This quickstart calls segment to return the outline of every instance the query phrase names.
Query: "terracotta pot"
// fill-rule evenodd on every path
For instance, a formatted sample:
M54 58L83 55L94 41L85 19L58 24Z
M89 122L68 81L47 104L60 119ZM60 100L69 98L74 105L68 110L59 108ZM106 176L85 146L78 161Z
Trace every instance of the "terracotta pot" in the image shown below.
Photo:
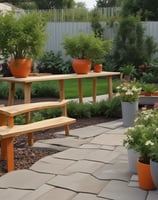
M97 73L101 72L103 67L102 64L98 64L94 65L94 72L98 72Z
M24 78L28 76L30 74L32 66L32 59L11 59L9 67L10 67L10 70L13 76L17 78Z
M75 73L80 74L86 74L90 72L91 68L91 61L90 60L82 59L74 59L72 63L72 66Z
M155 186L152 179L150 168L150 164L145 164L141 162L138 159L137 161L137 167L138 177L139 187L145 190L151 190L155 189Z

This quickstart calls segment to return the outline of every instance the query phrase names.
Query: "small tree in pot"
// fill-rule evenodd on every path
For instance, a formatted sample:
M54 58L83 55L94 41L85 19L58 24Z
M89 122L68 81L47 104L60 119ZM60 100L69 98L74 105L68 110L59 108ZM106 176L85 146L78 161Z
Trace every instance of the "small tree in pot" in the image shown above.
M22 67L22 71L19 67L20 67L20 63L22 63L26 66L28 62L29 64L28 68L32 67L32 59L38 58L42 53L44 49L45 41L47 37L47 35L45 31L46 25L47 24L46 20L43 16L36 12L34 12L27 14L23 14L16 18L16 14L12 12L9 12L4 15L0 13L0 54L6 59L11 59L10 62L11 71L14 76L16 76L16 74L14 74L13 69L15 69L18 74L17 77L26 77L30 73L30 68L29 70L26 74L27 75L20 75L19 72L24 72L24 67Z
M89 72L91 68L91 63L93 60L94 59L98 59L103 58L106 54L107 48L105 47L110 46L111 42L109 41L102 40L101 38L95 37L94 33L86 34L82 32L78 34L73 36L65 36L64 41L62 44L64 48L66 51L66 55L69 55L74 59L72 64L73 68L76 73L85 73L85 74ZM86 61L88 66L88 70L84 69L86 68L85 59ZM82 65L78 64L78 62L82 63ZM85 71L80 71L82 69ZM77 64L77 69L76 66L76 62ZM98 55L99 57L96 56Z

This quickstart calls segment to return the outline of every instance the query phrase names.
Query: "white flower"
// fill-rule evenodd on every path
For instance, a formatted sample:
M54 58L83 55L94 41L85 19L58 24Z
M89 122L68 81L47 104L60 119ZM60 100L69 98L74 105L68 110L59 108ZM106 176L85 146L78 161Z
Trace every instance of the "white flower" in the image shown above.
M151 145L151 146L155 144L152 142L150 141L152 140L148 140L148 142L147 140L145 144L146 146Z

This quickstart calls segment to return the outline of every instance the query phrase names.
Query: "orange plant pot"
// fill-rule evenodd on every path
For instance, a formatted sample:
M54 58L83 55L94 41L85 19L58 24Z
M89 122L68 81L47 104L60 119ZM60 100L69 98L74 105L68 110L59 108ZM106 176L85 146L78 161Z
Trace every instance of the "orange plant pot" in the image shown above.
M10 70L11 72L14 77L19 78L24 78L28 76L30 74L32 66L32 59L11 59L10 62L10 66L9 64Z
M137 169L138 177L139 187L142 189L147 190L151 190L155 189L155 186L152 179L150 168L150 164L145 164L141 162L138 159L137 162Z
M98 64L94 65L94 72L98 72L97 73L101 72L103 67L102 64Z
M72 66L75 73L80 74L86 74L90 72L91 68L91 61L86 59L74 59L72 63Z

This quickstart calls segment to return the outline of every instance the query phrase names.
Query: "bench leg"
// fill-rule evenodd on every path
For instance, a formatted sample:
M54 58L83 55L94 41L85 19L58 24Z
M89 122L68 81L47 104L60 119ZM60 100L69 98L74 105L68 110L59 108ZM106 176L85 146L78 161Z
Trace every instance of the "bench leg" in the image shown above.
M28 145L31 146L34 144L33 133L29 133L28 136Z
M13 137L10 138L5 139L4 138L1 142L2 159L5 159L7 163L7 171L10 172L8 171L13 171L14 169L14 150Z
M65 130L65 135L68 136L69 134L69 125L66 125L64 126Z
M6 116L5 116L2 114L0 114L0 126L5 126L6 124Z

